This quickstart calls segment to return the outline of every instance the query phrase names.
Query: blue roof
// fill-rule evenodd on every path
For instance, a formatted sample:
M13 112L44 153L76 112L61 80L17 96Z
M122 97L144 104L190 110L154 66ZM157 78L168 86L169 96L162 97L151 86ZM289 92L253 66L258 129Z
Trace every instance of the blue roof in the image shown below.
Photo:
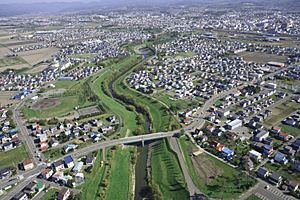
M17 129L13 129L9 132L11 133L15 133L19 130Z
M266 143L263 147L268 150L272 149L273 147L267 144Z
M285 160L286 159L285 156L279 153L277 153L274 158L280 159L281 160Z
M234 151L226 147L227 148L225 148L221 151L227 154L233 154L234 152Z
M66 163L69 164L67 163L72 163L73 161L72 157L70 155L65 157L64 158Z
M264 141L273 142L273 139L269 138L265 138L267 139Z
M73 148L79 146L76 144L77 145L73 144L67 144L64 148L65 151L67 148Z
M12 143L10 142L5 143L3 145L4 147L12 145Z
M294 169L296 167L300 167L300 163L296 163L294 164L293 165Z

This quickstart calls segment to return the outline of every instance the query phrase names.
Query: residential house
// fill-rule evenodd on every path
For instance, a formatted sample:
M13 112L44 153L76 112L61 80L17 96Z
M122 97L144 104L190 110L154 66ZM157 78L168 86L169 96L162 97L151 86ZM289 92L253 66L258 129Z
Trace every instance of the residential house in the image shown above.
M52 180L56 182L60 181L63 177L64 175L62 171L58 171L52 176Z
M62 160L59 160L53 163L53 167L54 167L56 171L58 171L62 169L64 169L64 164Z
M96 126L99 127L103 126L103 122L100 120L96 122Z
M62 188L58 194L57 199L60 200L65 200L69 197L70 193L69 189L65 188Z
M277 153L274 158L274 160L280 163L282 160L285 165L288 161L288 159L283 155L279 153Z
M46 169L41 173L41 177L44 179L49 179L53 174L53 170L48 168Z
M84 163L80 161L78 162L77 162L73 169L74 172L80 172L82 169Z
M61 179L62 183L65 185L67 185L68 181L72 179L72 176L68 175L64 175Z
M13 200L27 200L28 198L27 194L21 191L17 193L13 198Z
M49 127L43 127L42 130L43 134L47 134L50 133Z
M279 138L280 138L285 141L288 141L290 139L290 135L287 133L281 133L279 134Z
M288 154L286 155L294 156L296 152L296 150L294 150L292 146L287 145L285 146L284 147L283 153Z
M69 135L71 134L71 130L69 129L65 129L64 132L64 134L68 136Z
M113 116L109 116L108 119L110 122L114 122L115 120L115 115L111 115Z
M86 157L86 165L93 165L93 164L96 159L97 158L93 155L95 154L88 154Z
M272 129L273 133L279 134L281 131L281 127L280 127L277 126L273 127L273 131Z
M51 133L55 133L53 132L57 131L57 126L55 125L51 126L50 125L50 129Z
M254 141L260 142L269 136L269 132L265 130L261 129L259 130L258 131L258 132L253 138Z
M229 130L232 130L240 126L242 126L242 120L236 119L227 124L227 126Z
M253 159L258 160L256 161L260 161L262 159L261 155L262 157L262 154L254 150L252 150L249 152L249 156Z
M270 182L276 185L276 186L280 185L282 181L282 177L279 173L275 172L272 172L271 176L269 178L269 182Z
M7 142L3 144L3 148L5 152L6 151L13 149L13 144L11 142Z
M35 189L37 192L41 192L45 187L45 184L41 181L39 181L36 186Z
M293 167L296 171L300 172L300 163L295 163L294 162Z
M85 143L88 139L90 139L88 135L84 135L83 134L82 139Z
M40 140L40 142L44 142L47 141L47 135L45 134L41 134L39 138Z
M10 177L11 173L11 172L8 167L6 167L0 170L0 179L4 179L5 178Z
M208 140L208 137L204 135L202 135L197 139L201 142L204 142Z
M273 147L271 145L265 144L263 147L263 153L268 156L270 156L273 152Z
M267 170L267 169L263 167L259 167L256 173L257 173L257 176L259 176L263 178L267 178L268 175L269 177L269 170Z
M251 160L249 156L245 155L247 156L243 156L242 159L242 164L246 165L249 169L250 170L252 170L254 165L252 160Z
M237 136L234 132L229 132L226 134L226 138L227 137L230 139L234 140L238 137Z
M269 138L266 138L264 142L269 145L272 145L273 143L273 139Z
M289 180L287 183L287 185L288 185L290 190L294 190L294 191L298 190L299 184L299 182L293 180Z
M36 182L30 182L30 183L26 185L25 189L23 191L28 194L30 193L34 193L35 192L35 188L37 184Z
M57 146L59 143L57 140L53 139L49 142L49 144L52 148L53 147Z
M222 135L222 131L220 129L216 129L211 133L216 136L221 136Z
M67 168L70 168L74 166L74 162L71 156L69 155L65 157L64 158L65 162L67 166Z
M222 150L222 155L228 160L230 160L232 157L234 153L234 151L226 147L223 149Z
M40 145L40 147L42 151L46 149L47 149L47 144L45 141L39 143Z
M67 153L68 151L76 149L77 146L78 148L78 144L68 144L64 147L64 151Z
M34 165L31 160L32 159L25 159L22 164L23 165L23 169L26 171L33 168L34 166Z

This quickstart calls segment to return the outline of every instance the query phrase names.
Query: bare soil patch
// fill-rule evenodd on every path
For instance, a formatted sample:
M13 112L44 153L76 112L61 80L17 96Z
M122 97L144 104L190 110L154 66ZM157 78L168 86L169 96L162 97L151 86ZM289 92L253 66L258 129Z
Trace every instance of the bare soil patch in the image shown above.
M246 61L251 61L259 63L265 63L273 61L276 62L285 62L287 60L287 56L280 56L276 54L270 54L258 52L250 52L246 51L248 52L243 52L236 54L239 56L244 57L242 58Z
M37 103L32 104L31 108L34 110L44 110L52 108L57 106L61 104L62 100L60 99L55 98L51 98L49 99L45 99L35 102Z
M19 52L18 55L24 59L27 62L31 65L37 64L38 63L46 59L50 59L52 57L50 56L59 52L59 49L55 47L48 47L50 48L46 48L34 50L22 52Z
M209 183L223 174L223 169L216 165L215 165L214 161L210 159L204 155L198 155L200 156L195 156L191 157L191 160L193 165L194 171L198 177L206 182L207 185Z
M1 48L0 49L0 59L3 59L5 54L6 56L8 53L12 53L8 48L4 47L3 47Z
M14 99L10 99L12 95L13 96L18 92L16 91L1 91L0 94L0 102L1 106L5 106L5 105L13 103L14 104L18 102L19 100Z
M48 66L49 65L45 63L41 65L33 68L25 72L28 73L35 73L40 72L47 68Z

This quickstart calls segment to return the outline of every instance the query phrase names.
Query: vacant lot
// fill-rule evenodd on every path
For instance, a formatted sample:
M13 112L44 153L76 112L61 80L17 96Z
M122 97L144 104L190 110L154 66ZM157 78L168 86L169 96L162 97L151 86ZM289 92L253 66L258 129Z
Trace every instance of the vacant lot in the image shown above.
M5 106L5 105L13 103L13 104L19 101L20 100L12 99L14 100L10 100L11 96L13 96L18 92L16 91L1 91L0 94L0 102L1 106Z
M48 64L44 63L42 64L37 66L30 69L25 72L24 73L28 74L40 72L47 68L48 66Z
M2 59L0 59L0 66L1 68L4 67L18 65L26 63L25 61L18 57L6 57Z
M98 107L100 106L93 106L89 107L81 109L78 110L79 114L82 115L92 114L93 113L99 112L103 111Z
M62 100L60 99L55 98L51 98L49 99L45 99L38 101L31 106L33 110L43 110L52 108L57 106L61 104Z
M6 56L8 53L12 53L10 50L2 45L1 44L0 53L0 59L3 59L5 54Z
M290 115L299 108L300 108L300 104L295 102L289 102L291 103L286 102L288 106L281 104L272 109L271 108L272 114L272 116L265 121L264 124L271 126L283 120Z
M215 165L215 164L212 160L207 157L203 155L198 156L192 157L191 156L192 165L193 163L194 170L198 177L206 182L206 184L210 183L211 181L220 176L223 174L223 169Z
M259 63L266 63L271 61L278 62L285 62L287 57L285 56L279 56L275 54L270 54L258 52L250 52L246 51L248 52L243 52L236 54L239 56L244 57L242 58L246 61L251 61Z
M21 146L11 150L5 152L1 152L0 154L1 160L0 165L0 169L2 169L5 167L17 167L19 163L20 163L25 159L29 158L29 156L24 146L25 145L21 145Z
M49 59L52 57L50 56L59 52L59 49L55 47L48 47L50 48L46 48L34 50L21 52L18 53L19 56L31 65L37 64L45 59Z

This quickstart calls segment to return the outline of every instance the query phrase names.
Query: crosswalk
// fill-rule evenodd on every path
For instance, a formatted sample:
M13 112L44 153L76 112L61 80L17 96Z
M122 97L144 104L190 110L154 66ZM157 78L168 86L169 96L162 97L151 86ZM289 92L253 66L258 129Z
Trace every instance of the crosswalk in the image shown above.
M293 200L293 198L277 191L271 188L267 190L280 198L284 200ZM263 200L272 200L268 198L261 194L261 193L258 192L254 194L256 195L256 196Z

